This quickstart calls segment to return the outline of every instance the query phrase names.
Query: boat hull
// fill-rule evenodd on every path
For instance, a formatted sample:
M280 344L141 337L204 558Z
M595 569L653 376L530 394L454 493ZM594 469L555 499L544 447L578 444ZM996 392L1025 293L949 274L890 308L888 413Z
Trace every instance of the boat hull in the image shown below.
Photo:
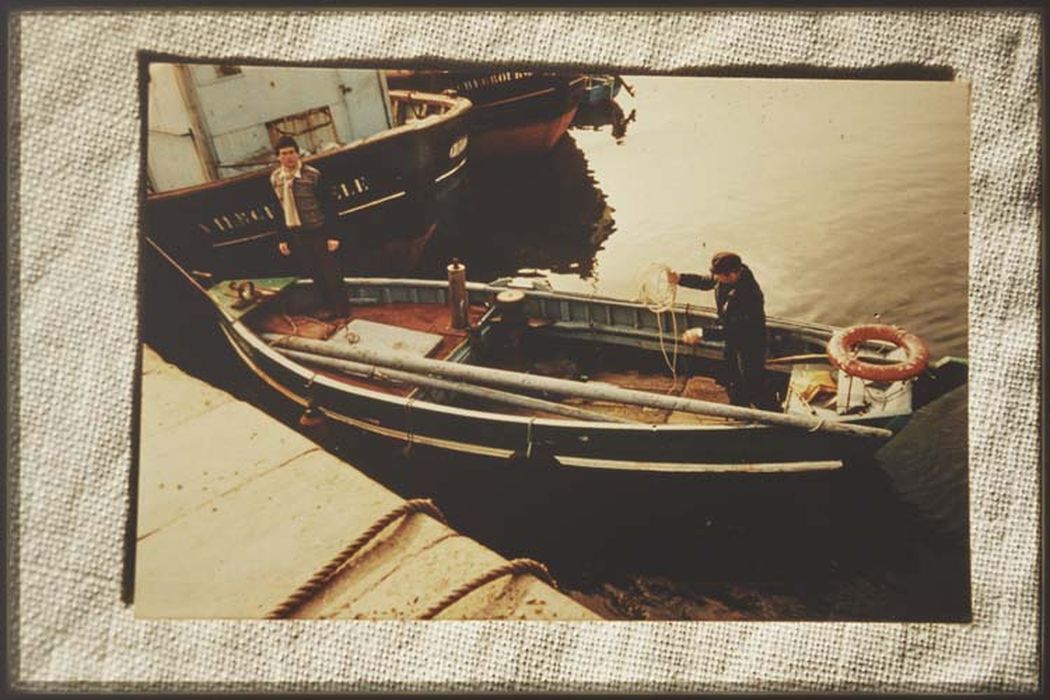
M572 107L567 112L555 115L549 119L518 125L495 126L476 131L474 137L475 154L479 158L519 157L549 152L565 134L576 113L576 108Z
M450 90L469 99L473 105L469 119L472 138L472 157L479 159L528 156L546 153L563 137L585 95L583 77L539 73L505 72L494 74L451 72L388 72L389 85L407 89L422 89L436 92Z
M393 129L333 151L303 158L323 173L336 209L336 221L327 223L326 234L339 241L343 268L354 274L382 272L401 274L413 268L444 213L455 208L460 195L468 153L467 143L469 102L441 96L413 96L417 100L444 105L447 113ZM188 269L203 270L219 278L276 276L293 272L293 261L279 254L277 246L279 208L269 182L270 167L255 172L199 186L148 196L146 204L146 224L150 237ZM391 92L395 100L408 97Z
M234 324L223 326L227 339L250 368L273 388L302 407L312 401L330 420L402 442L498 458L525 457L549 457L568 467L661 472L715 473L719 472L764 473L829 470L841 467L844 459L865 452L855 440L816 436L797 430L758 425L736 426L641 426L530 418L461 409L422 401L409 403L402 398L364 389L348 390L344 384L306 370L269 349L247 330Z
M264 382L301 407L312 403L333 422L403 442L493 457L549 457L565 467L660 472L707 473L767 473L820 471L838 468L853 458L872 452L882 441L761 424L726 423L682 424L612 423L533 417L459 407L440 401L406 397L347 383L305 366L277 352L243 321L219 314L224 335L245 364ZM614 306L589 304L586 297L565 297L552 293L532 292L529 301L529 315L559 317L565 333L580 336L571 319L588 317L586 334L595 338L602 336L601 320L611 321L604 331L611 340L627 314L638 318L639 336L644 335L649 318L645 307L624 302ZM445 303L446 285L440 282L403 283L393 280L349 281L351 298L368 299L383 304L400 301L440 305ZM784 325L773 319L773 337L795 334L797 347L817 346L832 330L807 324ZM682 310L683 319L694 323L713 322L713 310L694 307ZM478 303L501 289L483 285L470 285L471 299ZM858 424L891 427L897 419L852 421ZM624 333L620 340L637 346L639 339ZM299 291L308 292L308 285L299 284ZM789 352L793 345L782 343Z

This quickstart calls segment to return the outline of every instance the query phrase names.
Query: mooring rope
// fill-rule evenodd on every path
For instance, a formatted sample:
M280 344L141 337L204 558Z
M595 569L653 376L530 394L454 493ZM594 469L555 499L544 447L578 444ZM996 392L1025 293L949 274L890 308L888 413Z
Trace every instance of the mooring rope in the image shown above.
M446 517L430 499L413 499L404 502L384 515L323 567L314 574L293 593L266 615L266 619L284 619L296 610L319 589L351 558L367 545L378 534L397 519L416 513L424 513L447 525Z
M532 574L552 587L557 588L556 583L545 565L535 560L527 558L517 558L504 563L470 580L457 588L445 597L422 613L418 619L425 620L432 619L449 607L470 593L487 584L504 576Z
M645 270L639 288L639 301L656 315L661 353L672 376L672 392L677 384L677 362L679 339L676 315L674 311L678 284L672 284L667 278L671 268L661 263L652 263ZM662 313L670 312L672 324L673 343L672 356L668 355L665 343Z

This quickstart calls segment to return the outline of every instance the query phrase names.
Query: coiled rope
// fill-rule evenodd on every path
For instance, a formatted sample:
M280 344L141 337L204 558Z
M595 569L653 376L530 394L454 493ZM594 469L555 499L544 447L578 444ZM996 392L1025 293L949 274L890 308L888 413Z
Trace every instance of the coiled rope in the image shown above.
M418 619L425 620L432 619L453 604L475 590L503 576L532 574L552 587L557 588L556 583L545 565L535 560L527 558L517 558L504 563L474 578L457 588L437 603L433 605L421 614Z
M679 342L676 314L674 312L678 285L668 281L669 266L661 263L652 263L646 269L642 276L639 288L638 300L656 315L661 353L672 376L672 391L677 382L677 361ZM662 319L663 312L670 312L673 338L672 352L669 357L666 347Z
M266 615L266 619L284 619L296 610L319 589L351 558L367 545L377 535L389 525L399 518L416 513L424 513L447 525L445 517L438 507L429 499L413 499L404 502L380 518L369 528L314 574L292 594Z

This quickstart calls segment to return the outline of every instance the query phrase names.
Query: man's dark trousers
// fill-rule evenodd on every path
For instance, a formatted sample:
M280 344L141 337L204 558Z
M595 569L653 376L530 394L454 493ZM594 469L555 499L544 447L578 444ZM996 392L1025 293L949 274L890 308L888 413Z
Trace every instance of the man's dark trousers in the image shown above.
M727 339L725 345L724 354L726 377L726 387L732 404L746 407L752 405L769 411L774 408L766 390L765 363L766 348L762 345L735 343Z
M297 232L292 235L292 253L295 258L297 266L312 277L321 294L323 304L340 316L348 316L350 310L339 266L335 254L327 250L327 238L321 230Z

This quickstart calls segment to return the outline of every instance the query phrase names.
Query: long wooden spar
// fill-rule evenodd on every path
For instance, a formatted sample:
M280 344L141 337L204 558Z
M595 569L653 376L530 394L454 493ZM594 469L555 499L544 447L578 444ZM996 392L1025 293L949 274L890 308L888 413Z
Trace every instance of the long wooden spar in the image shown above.
M452 363L391 351L378 352L352 346L337 348L322 341L278 334L265 333L261 336L277 348L283 348L377 366L424 374L432 374L449 379L492 386L511 387L519 390L545 392L551 394L692 413L855 437L881 439L892 437L892 432L886 429L716 403L622 388L602 383L592 383L520 373L499 369Z

